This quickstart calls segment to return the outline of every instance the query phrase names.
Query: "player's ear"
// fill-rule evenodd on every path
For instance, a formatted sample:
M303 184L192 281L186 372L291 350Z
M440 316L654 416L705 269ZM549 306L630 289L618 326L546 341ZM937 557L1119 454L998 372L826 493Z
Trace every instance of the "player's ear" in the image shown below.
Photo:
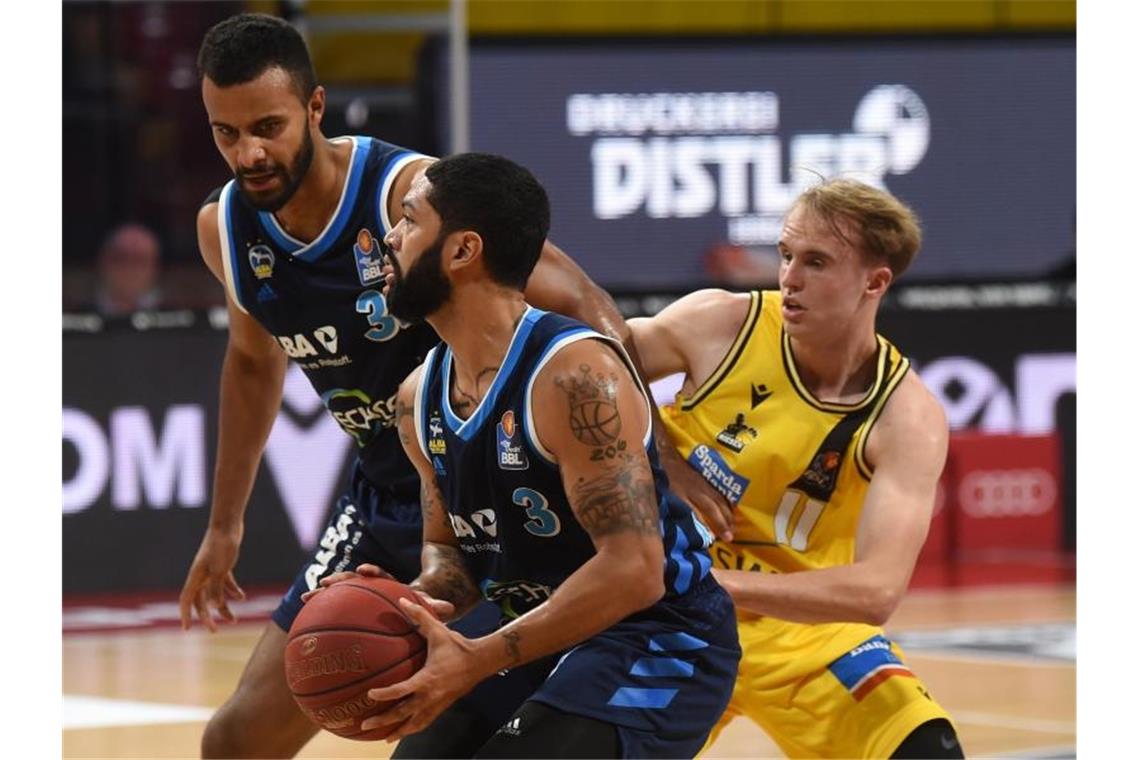
M469 268L476 261L481 259L483 251L483 242L481 236L473 230L466 230L455 234L457 234L457 242L455 247L448 258L448 264L452 270L456 271Z
M876 267L870 270L867 281L866 289L867 295L881 298L885 293L893 280L893 271L886 265Z
M318 129L322 121L326 105L326 92L323 86L318 85L314 89L307 104L307 109L310 126Z

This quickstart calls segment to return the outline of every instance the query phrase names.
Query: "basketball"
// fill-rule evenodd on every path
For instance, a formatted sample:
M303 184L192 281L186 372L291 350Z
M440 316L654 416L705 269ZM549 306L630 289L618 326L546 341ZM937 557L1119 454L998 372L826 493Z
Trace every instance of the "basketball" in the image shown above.
M285 651L285 669L288 686L301 709L314 723L341 737L367 741L384 739L393 727L362 731L360 725L362 720L385 709L391 703L374 701L367 696L368 689L387 686L407 679L423 666L427 650L426 642L399 607L398 600L402 597L418 603L415 593L405 585L390 579L360 577L328 586L306 603L292 625Z

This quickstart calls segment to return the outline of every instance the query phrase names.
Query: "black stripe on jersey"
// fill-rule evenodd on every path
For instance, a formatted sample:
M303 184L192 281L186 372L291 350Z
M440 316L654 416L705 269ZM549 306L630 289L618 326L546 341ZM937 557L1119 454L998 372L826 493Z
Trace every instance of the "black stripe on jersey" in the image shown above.
M886 386L869 417L856 446L854 458L857 470L862 477L869 482L872 477L873 469L866 460L865 450L870 433L882 412L887 402L910 368L910 363L908 359L901 356L892 375L888 380Z
M681 403L681 410L690 411L712 392L732 370L747 346L761 313L763 293L759 291L752 291L749 311L744 322L733 343L717 368L701 387L694 392L693 396Z
M828 433L813 456L805 470L788 488L799 491L810 497L826 504L837 486L844 458L857 431L879 406L878 402L888 389L890 383L881 383L873 391L870 402L844 415ZM879 344L883 355L889 354L884 345ZM892 368L888 366L884 374L890 376ZM890 363L890 357L886 355L886 363Z
M859 401L849 404L834 402L823 402L816 398L801 381L796 370L790 339L781 326L782 358L785 372L791 384L801 398L812 407L820 411L838 413L849 413L872 405L888 374L887 366L889 350L886 343L880 336L875 336L878 344L876 362L877 366L875 380L865 396Z

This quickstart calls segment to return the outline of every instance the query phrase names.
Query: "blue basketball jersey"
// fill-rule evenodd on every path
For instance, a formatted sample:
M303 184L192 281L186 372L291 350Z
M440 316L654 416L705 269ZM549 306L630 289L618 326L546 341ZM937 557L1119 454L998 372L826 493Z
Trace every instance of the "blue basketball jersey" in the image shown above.
M562 582L595 554L593 543L576 518L565 493L558 466L534 433L531 409L532 383L540 370L558 350L575 340L594 339L608 342L629 363L620 344L577 321L531 307L522 316L503 363L485 397L466 421L454 415L449 399L452 353L445 343L430 351L416 396L415 415L418 442L425 456L431 461L462 551L486 599L499 603L506 617L518 617L547 599ZM652 440L651 429L646 431L643 441L653 470L666 560L663 570L667 599L685 594L708 574L711 563L707 550L713 538L681 500L669 491Z
M358 445L362 468L370 481L379 486L414 488L417 477L402 450L394 428L395 397L399 385L439 340L429 325L405 326L389 314L382 291L382 240L393 224L387 213L387 197L400 168L424 156L370 137L336 138L351 141L352 153L345 183L337 208L321 234L308 245L290 236L271 213L256 210L247 203L234 180L223 187L219 195L219 229L227 289L236 305L263 325L305 373L327 409Z

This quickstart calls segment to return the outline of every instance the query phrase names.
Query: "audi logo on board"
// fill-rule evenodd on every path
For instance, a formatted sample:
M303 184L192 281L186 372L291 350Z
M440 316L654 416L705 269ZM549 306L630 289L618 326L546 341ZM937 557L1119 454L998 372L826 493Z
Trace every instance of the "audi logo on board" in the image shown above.
M1056 504L1057 486L1053 475L1045 469L1033 468L1031 469L983 470L971 472L964 477L958 488L959 504L968 516L979 518L1014 517L1040 515L1052 510Z

